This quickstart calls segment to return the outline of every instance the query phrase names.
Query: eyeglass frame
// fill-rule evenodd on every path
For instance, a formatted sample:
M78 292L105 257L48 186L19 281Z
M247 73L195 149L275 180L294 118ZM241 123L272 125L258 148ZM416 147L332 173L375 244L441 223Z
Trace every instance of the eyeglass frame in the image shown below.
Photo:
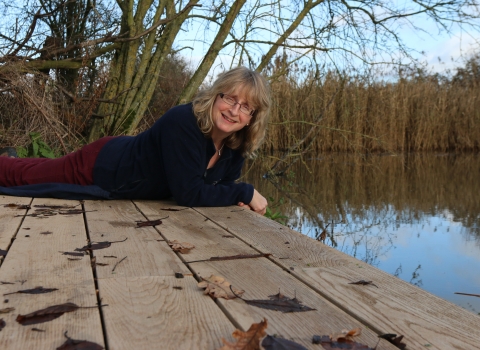
M233 107L238 104L240 107L239 106L239 111L246 115L250 117L252 117L255 111L256 110L249 107L247 106L249 105L239 103L231 96L227 94L221 93L219 93L220 98L227 104ZM250 111L247 113L246 113L242 110L242 106L245 110L246 109ZM226 101L228 100L224 99L225 96L232 100L230 101ZM230 102L234 101L234 103L233 104Z

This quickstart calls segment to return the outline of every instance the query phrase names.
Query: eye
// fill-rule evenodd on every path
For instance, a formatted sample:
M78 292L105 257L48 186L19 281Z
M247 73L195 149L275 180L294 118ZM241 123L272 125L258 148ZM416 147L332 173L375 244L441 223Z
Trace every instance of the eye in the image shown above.
M233 98L227 95L224 95L224 99L230 103L233 104L237 103L236 102Z

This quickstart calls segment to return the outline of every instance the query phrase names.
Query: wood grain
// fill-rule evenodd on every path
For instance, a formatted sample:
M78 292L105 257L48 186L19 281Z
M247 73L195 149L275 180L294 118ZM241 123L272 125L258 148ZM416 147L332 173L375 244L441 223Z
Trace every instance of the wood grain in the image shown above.
M394 333L404 335L406 344L413 349L428 347L436 349L472 349L477 347L480 336L480 317L451 303L382 271L275 222L248 211L236 212L227 223L225 216L231 212L231 208L195 208L201 213L260 251L273 253L272 260L324 297L379 333ZM372 280L378 287L347 284L361 279Z
M204 295L196 286L197 282L190 276L179 279L170 276L150 277L120 277L100 280L99 285L103 302L110 306L104 308L105 321L109 346L111 350L129 349L217 349L222 345L221 337L233 342L231 334L235 328L215 304L210 297Z
M64 334L67 330L71 338L92 341L103 346L103 336L99 312L96 306L97 301L94 282L89 258L85 257L77 261L72 261L58 251L67 251L86 243L86 232L82 213L75 215L58 215L42 218L27 216L21 226L31 228L27 232L21 229L0 269L0 281L7 282L0 285L0 308L12 307L16 310L0 316L6 321L6 326L0 333L0 343L4 349L55 349L65 342ZM30 326L23 326L15 321L18 314L27 314L50 306L71 302L81 306L93 306L94 308L82 309L62 315L58 318L48 322ZM59 290L46 294L11 294L5 297L4 294L37 287L55 288ZM32 204L65 205L79 205L77 201L63 201L47 199L35 199ZM32 331L34 327L45 331L43 332ZM49 230L52 234L41 234Z
M114 241L120 241L126 238L126 242L114 243L108 248L93 251L97 264L109 264L105 266L96 265L97 278L107 278L137 276L174 276L176 272L186 275L192 274L170 248L155 228L151 227L136 228L136 221L146 221L145 217L138 211L131 201L86 201L85 206L91 242ZM113 273L112 272L114 265L126 256L122 262L118 264Z
M184 254L180 254L185 261L192 261L208 259L213 257L239 255L240 254L255 254L258 252L245 244L210 220L205 220L205 217L194 210L190 208L176 206L174 203L153 201L135 201L135 203L142 213L147 216L149 220L154 220L162 217L169 216L157 228L168 241L176 240L180 242L187 242L193 244L195 248ZM180 209L180 211L167 211L163 209Z
M284 313L280 311L269 310L249 305L240 299L226 300L219 297L218 301L228 314L240 324L244 330L248 329L252 322L258 323L265 317L268 321L267 333L271 335L275 334L301 344L310 349L319 349L318 345L312 345L312 336L319 335L339 334L344 329L350 330L357 327L362 329L362 334L354 340L374 348L378 343L377 350L386 349L393 350L398 348L383 340L379 341L376 334L346 313L330 303L274 263L265 258L245 260L192 263L191 268L200 276L209 278L212 274L222 276L236 288L246 291L241 298L252 300L264 300L280 292L291 299L295 297L305 305L316 310L301 312Z
M32 200L31 198L21 197L0 196L0 249L7 251L12 240L15 236L23 219L23 215L28 211L25 209L20 209L9 207L8 208L8 204L28 205ZM0 257L0 264L2 260L2 257Z

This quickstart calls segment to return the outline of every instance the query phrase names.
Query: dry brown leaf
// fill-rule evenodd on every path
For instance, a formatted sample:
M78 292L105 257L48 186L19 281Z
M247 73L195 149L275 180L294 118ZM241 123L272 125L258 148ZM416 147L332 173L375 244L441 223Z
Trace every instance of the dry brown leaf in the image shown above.
M354 338L352 337L359 336L361 333L361 329L359 328L353 328L355 329L347 330L342 330L340 334L330 335L330 337L332 341L341 342L348 340L352 340Z
M262 349L261 344L262 339L267 335L265 331L268 325L267 321L264 317L264 320L259 323L255 323L251 325L247 332L244 332L237 329L231 334L238 342L234 343L229 342L222 338L224 346L218 350L258 350Z
M187 253L192 249L196 247L192 244L187 242L178 242L177 240L173 240L168 243L170 247L171 247L173 251L178 251L182 253L183 254Z
M204 294L210 294L212 297L217 298L233 299L237 297L234 295L241 295L245 292L243 290L239 290L231 286L231 284L222 277L220 276L211 275L209 278L202 278L202 281L198 283L198 287L205 288Z

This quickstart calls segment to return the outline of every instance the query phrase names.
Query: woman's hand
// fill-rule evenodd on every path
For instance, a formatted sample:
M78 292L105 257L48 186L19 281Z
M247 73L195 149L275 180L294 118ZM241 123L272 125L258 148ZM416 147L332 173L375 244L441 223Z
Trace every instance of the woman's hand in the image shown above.
M266 208L268 204L267 200L256 190L254 188L254 194L252 199L250 203L249 204L241 203L243 202L238 203L239 206L246 207L262 215L266 214Z

